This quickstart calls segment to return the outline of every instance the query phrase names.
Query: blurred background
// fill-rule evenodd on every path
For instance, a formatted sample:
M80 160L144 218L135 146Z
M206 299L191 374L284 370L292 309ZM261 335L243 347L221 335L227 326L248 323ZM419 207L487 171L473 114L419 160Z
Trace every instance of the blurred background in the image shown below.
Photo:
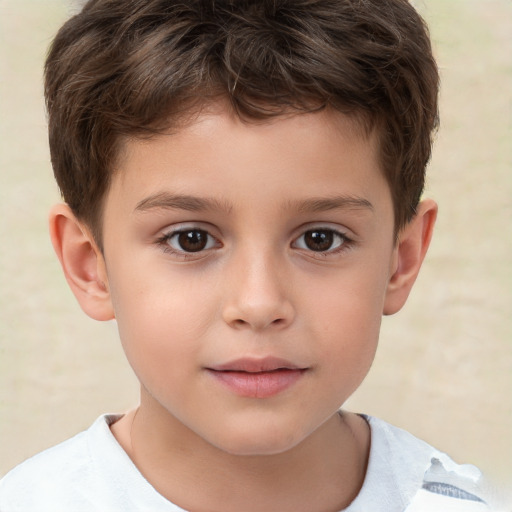
M474 463L496 481L512 484L512 6L510 0L418 0L413 2L429 23L442 78L440 127L429 172L427 195L439 201L440 214L432 247L408 304L400 314L384 319L380 346L370 376L347 404L348 409L376 415L408 430L450 454L456 461ZM68 0L0 0L0 476L25 458L88 427L100 413L123 411L137 404L137 384L123 356L114 323L99 324L83 315L65 282L47 235L47 211L59 198L49 163L42 86L42 67L47 48L58 27L77 7Z

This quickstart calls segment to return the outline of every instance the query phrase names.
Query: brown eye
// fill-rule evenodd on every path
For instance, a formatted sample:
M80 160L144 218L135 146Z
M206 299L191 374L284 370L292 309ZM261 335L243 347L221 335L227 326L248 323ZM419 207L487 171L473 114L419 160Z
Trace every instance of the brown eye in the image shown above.
M304 236L304 242L307 247L311 250L316 251L325 251L330 249L333 243L334 236L332 231L319 230L315 230L306 232Z
M305 249L316 252L327 252L335 250L347 242L347 238L343 234L331 229L312 229L305 232L294 242L294 246L301 249Z
M206 231L197 229L190 229L190 230L175 232L168 240L168 244L175 250L183 252L198 252L211 247L213 244L212 238Z

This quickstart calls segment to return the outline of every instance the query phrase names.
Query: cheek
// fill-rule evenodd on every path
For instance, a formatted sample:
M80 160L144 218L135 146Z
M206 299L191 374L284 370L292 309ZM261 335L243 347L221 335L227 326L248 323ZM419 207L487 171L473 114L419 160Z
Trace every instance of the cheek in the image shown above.
M337 334L347 339L360 337L363 332L378 332L381 320L387 283L387 272L379 266L365 265L360 265L348 270L342 269L314 283L314 289L309 293L308 303L303 307L315 312L315 317L324 319L320 322L328 333Z
M114 274L109 276L112 298L117 320L120 326L127 325L126 334L142 332L144 338L150 338L154 335L153 343L160 339L163 343L176 334L200 331L205 325L213 314L212 307L215 303L211 283L205 281L207 276L172 268L164 258L152 259L125 262L117 267ZM131 279L125 278L132 275Z
M361 272L350 276L342 276L323 287L322 291L318 290L306 306L314 315L318 354L329 354L328 358L323 357L331 372L334 386L342 375L345 383L352 382L355 388L365 376L373 360L377 346L382 316L386 281L376 275L379 273Z
M143 383L148 381L161 382L164 375L166 385L172 385L172 381L178 382L180 373L185 371L190 362L198 359L197 355L201 349L200 341L215 313L209 305L210 301L201 293L197 293L189 282L187 287L177 279L155 279L154 274L161 277L163 274L157 271L151 274L142 272L135 274L139 277L128 282L122 280L119 287L113 286L111 290L121 342L127 357L136 374Z
M377 345L381 321L381 302L377 301L371 305L360 296L351 294L325 304L325 317L319 328L323 331L319 337L321 345L326 344L325 351L331 353L333 361L342 362L346 368L348 361L357 366L360 360L363 365L367 360L372 360Z

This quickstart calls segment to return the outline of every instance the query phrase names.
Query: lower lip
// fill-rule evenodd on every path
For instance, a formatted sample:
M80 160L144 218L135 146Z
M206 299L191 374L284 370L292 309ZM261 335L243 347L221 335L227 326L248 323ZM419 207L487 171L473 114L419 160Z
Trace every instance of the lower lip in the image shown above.
M273 371L261 372L227 371L222 371L208 370L211 375L239 396L255 398L267 398L279 394L294 385L301 377L305 371L301 369L281 369Z

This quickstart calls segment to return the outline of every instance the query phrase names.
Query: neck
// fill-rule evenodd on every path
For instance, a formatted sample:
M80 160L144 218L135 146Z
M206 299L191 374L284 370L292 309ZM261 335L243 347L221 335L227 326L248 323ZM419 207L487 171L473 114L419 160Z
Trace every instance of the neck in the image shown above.
M369 452L369 428L364 419L349 413L335 414L307 438L290 450L272 455L232 455L212 445L189 429L168 413L162 416L155 408L145 406L143 401L140 408L128 414L112 427L113 433L139 470L158 492L172 502L186 510L203 511L221 510L226 512L243 510L249 512L276 510L284 511L342 510L355 498L363 483ZM212 504L219 504L217 508L212 508Z

